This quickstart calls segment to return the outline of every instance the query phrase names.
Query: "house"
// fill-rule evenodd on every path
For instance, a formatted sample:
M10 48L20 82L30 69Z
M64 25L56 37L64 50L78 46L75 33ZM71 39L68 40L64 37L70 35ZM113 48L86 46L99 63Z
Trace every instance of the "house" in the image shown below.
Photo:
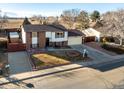
M100 37L101 33L98 31L92 28L89 28L82 31L82 32L85 36L84 40L85 38L85 42L90 42L95 41L99 42L100 41Z
M42 48L49 47L53 46L51 47L60 46L66 46L68 41L68 33L67 29L62 26L48 25L33 25L29 24L31 25L26 25L22 26L22 34L21 32L22 42L24 44L26 44L26 49L29 50L33 48Z
M8 51L12 52L25 50L38 49L43 49L47 47L62 47L70 45L73 45L82 44L82 38L84 35L81 31L74 29L69 30L64 27L65 26L53 24L51 25L50 23L49 25L45 24L42 25L38 24L27 24L25 25L20 26L20 28L12 28L8 29L10 28L5 29L6 32L8 37L8 42L7 47Z
M82 44L82 37L86 36L80 31L75 29L71 29L69 30L68 31L68 45L75 45Z

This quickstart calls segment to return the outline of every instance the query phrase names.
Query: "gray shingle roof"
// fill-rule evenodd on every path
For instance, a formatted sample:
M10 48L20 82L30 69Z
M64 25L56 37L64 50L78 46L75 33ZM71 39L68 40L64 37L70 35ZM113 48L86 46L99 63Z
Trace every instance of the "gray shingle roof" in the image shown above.
M50 32L48 31L53 32L51 31L56 32L60 32L67 31L65 27L64 29L64 27L59 25L60 26L50 25L36 25L32 24L34 25L24 25L23 28L24 26L24 31L27 32L39 32L43 31Z
M80 31L75 29L71 29L69 30L68 31L68 36L84 36L84 34Z

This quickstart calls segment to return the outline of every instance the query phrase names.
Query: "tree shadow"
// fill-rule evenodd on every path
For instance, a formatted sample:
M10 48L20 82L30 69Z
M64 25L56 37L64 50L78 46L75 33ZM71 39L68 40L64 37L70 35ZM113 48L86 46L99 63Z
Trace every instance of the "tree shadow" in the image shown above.
M34 88L34 85L30 83L26 83L22 81L17 79L18 78L12 77L6 77L6 78L9 82L10 83L14 84L14 85L26 88Z
M123 67L124 65L124 59L117 59L119 60L109 61L107 62L102 64L98 64L87 66L87 67L95 69L103 72L111 70L116 69L120 67Z

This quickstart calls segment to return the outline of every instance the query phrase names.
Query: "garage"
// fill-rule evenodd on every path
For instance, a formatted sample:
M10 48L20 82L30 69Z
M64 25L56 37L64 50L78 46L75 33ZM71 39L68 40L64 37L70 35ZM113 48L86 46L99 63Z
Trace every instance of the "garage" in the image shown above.
M82 31L82 32L85 36L85 42L95 42L93 41L99 42L100 40L100 32L92 28L89 28Z
M68 40L68 45L75 45L82 44L82 36L71 36L73 37L69 37Z
M95 42L96 41L95 38L97 37L93 36L88 36L90 37L85 37L85 42Z
M68 45L75 45L82 44L82 37L83 35L81 31L77 30L72 29L74 30L69 30L68 35Z

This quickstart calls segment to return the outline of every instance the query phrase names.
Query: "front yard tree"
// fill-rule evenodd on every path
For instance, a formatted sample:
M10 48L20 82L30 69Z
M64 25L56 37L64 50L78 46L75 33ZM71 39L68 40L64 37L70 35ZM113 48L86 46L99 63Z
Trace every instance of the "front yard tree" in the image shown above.
M96 21L95 22L99 20L100 20L100 15L99 11L95 10L94 9L93 13L91 13L90 17L92 21Z
M62 20L65 24L66 26L67 24L68 28L73 28L73 25L76 21L76 19L79 13L80 13L78 9L70 9L72 10L67 10L63 11L62 15L61 16Z
M85 11L81 11L77 18L77 24L78 22L77 27L78 29L82 30L89 27L89 17L87 12Z
M113 19L115 27L117 30L116 34L117 32L116 38L117 36L120 41L120 45L124 44L123 43L124 35L124 15L123 17L124 13L124 10L122 9L118 10L114 15L115 17Z
M124 9L120 9L116 11L111 11L107 12L101 16L103 17L102 21L103 19L102 24L104 25L98 28L96 28L97 30L102 32L102 34L104 34L106 36L110 36L118 38L120 45L122 45L124 38Z

